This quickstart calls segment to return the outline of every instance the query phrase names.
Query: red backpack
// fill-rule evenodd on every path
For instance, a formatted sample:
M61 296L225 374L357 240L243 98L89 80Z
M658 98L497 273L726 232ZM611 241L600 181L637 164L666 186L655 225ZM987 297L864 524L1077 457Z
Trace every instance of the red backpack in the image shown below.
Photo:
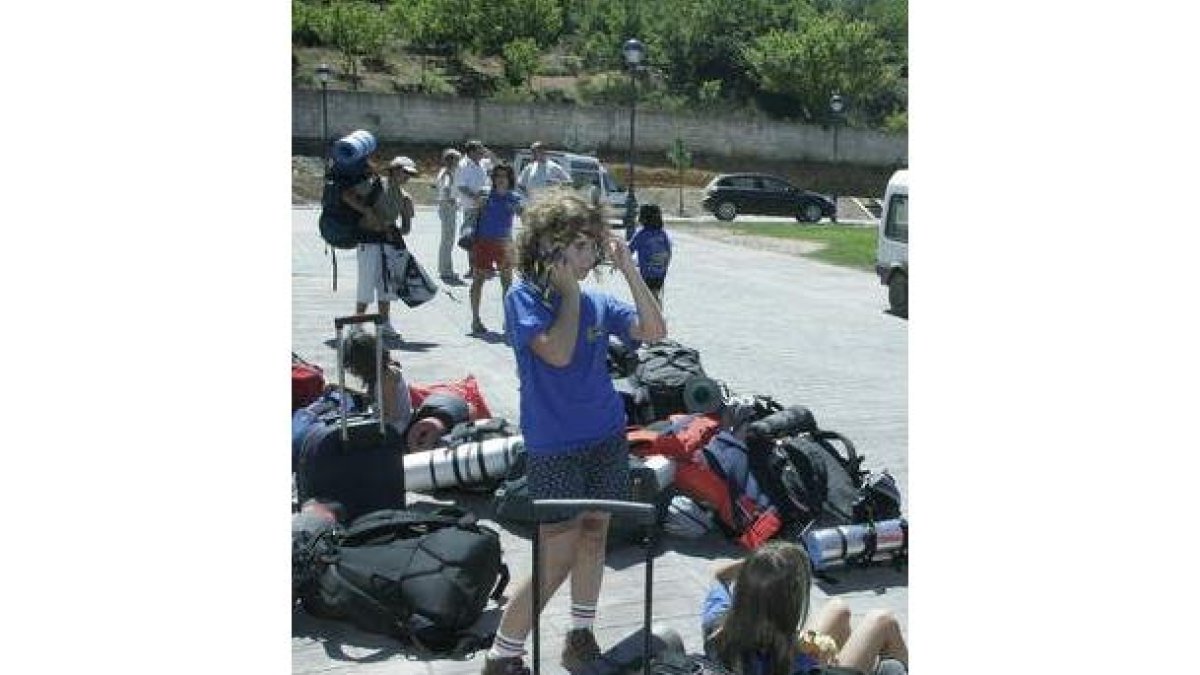
M308 362L293 352L292 357L292 408L293 412L308 405L318 399L324 391L325 383L322 368Z
M640 456L662 455L683 462L694 461L695 454L705 446L720 430L720 416L716 413L702 414L678 414L670 416L669 421L654 423L646 427L631 427L626 431L631 453Z

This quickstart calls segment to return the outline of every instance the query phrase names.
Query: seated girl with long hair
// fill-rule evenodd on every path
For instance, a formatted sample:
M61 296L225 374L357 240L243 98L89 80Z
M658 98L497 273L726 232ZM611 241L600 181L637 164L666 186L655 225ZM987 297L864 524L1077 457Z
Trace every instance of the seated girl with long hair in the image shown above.
M768 542L743 559L716 571L716 581L704 601L702 623L706 654L740 675L804 675L821 666L838 666L872 674L883 658L907 664L907 647L894 614L883 610L873 610L865 616L857 630L851 630L849 607L836 597L826 604L811 625L806 626L810 605L812 581L810 561L803 547L789 542Z

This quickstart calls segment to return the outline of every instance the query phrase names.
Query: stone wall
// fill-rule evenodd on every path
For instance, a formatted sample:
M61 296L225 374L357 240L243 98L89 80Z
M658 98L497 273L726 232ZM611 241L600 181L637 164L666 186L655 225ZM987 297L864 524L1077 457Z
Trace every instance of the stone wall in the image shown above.
M572 150L621 152L629 147L630 109L541 103L502 103L468 98L331 91L327 95L329 133L334 138L361 127L372 131L383 141L438 144L457 144L474 137L497 149L525 146L535 140ZM678 135L691 152L710 156L751 157L769 160L834 161L835 132L831 128L750 118L661 113L639 110L636 115L636 143L638 152L664 152ZM891 166L907 161L907 136L844 128L836 132L838 162L871 166ZM292 138L319 140L322 134L322 96L320 90L293 90Z

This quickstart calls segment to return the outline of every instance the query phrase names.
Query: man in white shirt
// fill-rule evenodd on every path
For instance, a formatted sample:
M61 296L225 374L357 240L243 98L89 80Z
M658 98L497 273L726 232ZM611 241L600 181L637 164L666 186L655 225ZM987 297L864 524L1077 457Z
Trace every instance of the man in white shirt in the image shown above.
M560 165L547 157L543 144L539 141L531 144L532 161L523 168L517 182L517 189L524 194L527 199L531 200L536 198L540 192L549 187L572 184L572 179L570 173Z
M459 163L454 175L455 195L463 215L463 221L459 233L460 242L465 233L475 231L484 201L483 196L489 181L487 174L481 162L485 155L484 145L479 140L471 140L466 143L465 154ZM468 275L473 274L473 269Z

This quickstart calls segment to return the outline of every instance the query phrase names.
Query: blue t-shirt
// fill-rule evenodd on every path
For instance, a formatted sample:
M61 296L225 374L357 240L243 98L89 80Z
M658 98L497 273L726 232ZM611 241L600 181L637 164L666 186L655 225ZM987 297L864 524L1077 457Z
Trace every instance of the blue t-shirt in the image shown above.
M733 598L731 591L725 584L718 581L713 584L703 601L701 617L702 633L705 637L706 652L709 651L708 639L719 625L721 620L732 606ZM800 653L795 656L792 671L793 675L802 675L817 667L819 663L812 657L806 654ZM758 675L770 672L766 654L751 654L749 660L751 671L748 675ZM708 653L709 658L714 658L714 654Z
M531 342L537 335L548 332L556 318L561 297L553 293L548 297L535 285L523 279L515 282L504 299L506 324L518 369L520 396L520 423L526 448L531 454L552 455L593 444L622 433L626 424L624 404L614 389L607 365L609 335L615 335L631 347L638 346L628 333L637 319L636 307L591 288L581 288L579 331L570 364L560 368L545 362L532 351Z
M662 279L666 276L671 256L671 243L666 231L660 228L653 229L641 228L629 242L630 250L636 254L639 270L643 278L650 279Z
M481 215L475 233L477 238L486 239L509 239L511 235L514 214L518 209L521 202L520 196L514 192L510 191L502 195L495 193L489 194L481 211Z

